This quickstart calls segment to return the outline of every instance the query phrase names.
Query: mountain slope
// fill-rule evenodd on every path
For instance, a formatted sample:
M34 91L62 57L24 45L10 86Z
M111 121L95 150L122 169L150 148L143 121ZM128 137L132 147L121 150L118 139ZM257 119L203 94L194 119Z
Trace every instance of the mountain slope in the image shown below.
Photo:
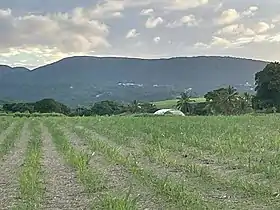
M82 56L66 58L54 63L29 71L23 68L12 68L5 66L0 66L0 98L4 99L23 100L38 100L46 97L50 97L70 105L86 104L101 100L110 99L124 101L130 101L134 99L147 101L154 100L162 100L174 97L180 92L187 88L191 88L197 93L201 95L212 89L225 85L233 85L242 90L248 90L248 87L241 85L247 82L253 85L254 79L254 74L264 68L266 63L262 61L227 57L219 57L215 56L211 57L204 56L183 58L157 59L150 60L146 59L122 58L105 57L101 58L97 57L92 57Z

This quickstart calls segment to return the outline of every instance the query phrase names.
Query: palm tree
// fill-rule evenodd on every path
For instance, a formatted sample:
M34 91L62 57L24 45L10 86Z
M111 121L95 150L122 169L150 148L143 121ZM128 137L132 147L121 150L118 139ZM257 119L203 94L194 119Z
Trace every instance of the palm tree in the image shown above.
M237 104L238 98L238 93L234 87L230 86L226 87L228 88L222 88L209 92L205 95L205 97L208 103L207 108L207 110L211 113L231 114L235 112L236 107L238 103Z
M239 99L240 105L239 105L240 107L239 108L241 113L246 113L252 111L252 95L246 92L243 94L244 95L239 97L240 101Z
M235 100L237 95L238 95L238 93L234 87L230 86L229 86L225 89L225 93L224 97L223 102L231 102Z
M238 98L238 94L237 90L233 87L231 86L227 86L229 87L225 88L224 94L221 94L221 99L219 103L219 104L223 110L223 113L226 114L231 114L235 112L235 109L237 104Z
M225 107L226 114L230 114L235 111L234 110L234 109L236 105L236 101L238 100L238 94L237 90L233 87L232 86L228 86L226 89L226 94L223 102L225 106Z
M139 112L141 108L140 105L137 100L135 100L129 105L129 109L131 113L135 113Z
M245 92L243 97L246 102L250 105L251 108L252 105L252 98L253 98L251 94L247 92Z
M191 115L191 106L190 102L194 102L196 100L191 100L190 98L190 94L187 92L182 92L179 98L178 99L176 106L176 108L183 112L185 114L190 113Z

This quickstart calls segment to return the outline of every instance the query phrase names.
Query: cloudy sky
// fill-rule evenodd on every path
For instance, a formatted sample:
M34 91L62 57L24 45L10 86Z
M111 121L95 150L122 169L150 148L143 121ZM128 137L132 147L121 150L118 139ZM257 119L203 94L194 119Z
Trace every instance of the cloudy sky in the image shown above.
M147 0L10 0L8 1L0 1L0 63L15 66L26 66L32 68L49 63L67 56L78 55L121 56L151 58L179 56L214 55L228 55L269 60L280 60L280 0L274 0Z

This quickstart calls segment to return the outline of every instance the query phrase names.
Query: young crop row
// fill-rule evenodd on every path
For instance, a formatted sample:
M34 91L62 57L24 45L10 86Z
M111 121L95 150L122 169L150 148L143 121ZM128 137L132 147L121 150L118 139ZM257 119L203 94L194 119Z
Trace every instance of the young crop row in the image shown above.
M63 131L58 128L60 126L54 121L50 120L46 120L46 124L52 136L55 145L57 149L63 156L67 163L75 169L79 179L87 191L89 197L95 196L97 192L105 192L107 187L106 182L106 177L104 177L101 171L95 170L95 171L89 167L89 163L91 156L85 151L81 151L76 148L72 145L70 143ZM93 203L92 206L93 209L106 209L110 210L120 209L118 210L127 209L136 209L136 198L131 198L130 192L124 194L120 193L116 195L108 193L103 194L99 199L98 203Z
M111 162L119 164L123 166L139 180L146 186L150 188L157 194L164 197L167 202L172 203L179 207L188 207L196 209L201 209L213 207L213 206L218 207L218 204L214 202L208 200L206 203L205 199L201 196L201 194L191 189L191 187L182 182L175 181L171 178L165 175L159 176L149 169L144 167L138 163L138 159L137 159L132 155L126 155L121 152L117 147L113 146L109 143L94 136L89 132L87 130L73 127L73 131L83 139L85 140L89 147L93 151L97 151L104 155Z
M137 183L147 189L160 200L165 200L167 204L177 208L204 209L221 209L225 204L233 208L257 208L264 205L274 209L280 207L279 197L280 175L279 150L280 146L278 125L280 121L276 116L257 117L247 116L241 117L203 117L178 118L174 117L158 118L103 117L89 118L43 118L43 124L47 126L57 151L61 154L67 164L73 168L81 184L86 190L88 196L92 202L91 207L97 209L138 209L139 205L138 198L132 190L127 193L112 189L102 168L94 167L94 163L90 161L93 153L105 158L108 163L121 166L130 174ZM18 209L29 209L40 208L44 198L43 171L41 167L42 145L42 131L38 120L32 120L28 128L31 132L30 138L22 170L19 177L20 187L19 201L17 205ZM20 135L25 123L25 118L13 120L5 118L0 124L11 128L4 136L0 143L0 158L4 157L14 146ZM65 130L76 134L84 146L80 147L73 143L66 134ZM85 152L82 148L90 149L91 153Z
M37 121L33 121L29 124L28 129L30 132L29 139L25 156L23 167L19 176L20 190L19 197L20 199L17 205L17 209L40 209L43 197L43 189L44 191L42 180L42 172L40 162L42 153L41 148L42 142L41 135L41 131Z
M179 120L176 118L166 118L164 123L161 123L161 120L144 118L140 119L126 118L101 118L91 119L87 118L82 121L89 125L94 123L94 129L102 133L107 133L120 138L114 139L120 143L129 144L133 138L141 139L147 144L159 146L164 149L177 153L182 153L187 152L191 155L196 156L203 154L207 154L213 157L216 156L216 161L225 163L229 162L233 162L236 167L241 168L249 173L261 173L270 179L279 180L280 176L279 148L280 144L278 137L280 133L277 126L280 120L274 116L265 118L261 117L255 117L248 116L239 118L235 117L228 118L226 117L222 118L220 117L206 118L196 117L184 120Z
M14 146L16 141L19 139L22 128L23 128L24 122L23 120L19 120L13 123L15 123L15 126L13 130L4 137L0 143L0 159L2 159ZM10 124L9 120L7 124L7 128Z
M10 118L2 117L0 117L0 143L2 142L5 137L7 133L9 133L10 130L14 128L13 127L16 122Z
M264 177L259 175L257 180L253 175L244 173L233 173L233 175L226 174L225 171L220 171L216 172L219 167L218 165L215 166L213 171L208 165L203 165L178 155L172 150L168 146L164 145L164 142L169 141L166 145L176 142L176 139L165 139L162 135L159 139L154 138L152 139L146 138L150 135L142 136L136 128L129 130L128 128L132 127L133 123L122 124L120 117L119 123L106 121L108 123L105 127L102 117L101 119L95 119L94 122L94 126L91 126L93 122L86 120L83 123L81 120L73 122L76 125L80 125L89 129L93 129L98 132L112 139L119 145L125 146L127 151L128 150L133 148L128 146L134 143L132 141L137 141L136 145L141 144L140 150L137 151L140 156L148 156L150 159L163 167L171 168L182 171L187 177L194 176L201 178L199 182L209 186L209 185L222 187L225 190L231 189L248 198L252 197L255 201L269 203L278 195L277 189L278 189L274 182L269 181L267 182L260 182L259 178ZM76 132L82 132L78 129L75 129Z
M4 117L0 117L0 134L2 132L10 126L12 122L11 118Z

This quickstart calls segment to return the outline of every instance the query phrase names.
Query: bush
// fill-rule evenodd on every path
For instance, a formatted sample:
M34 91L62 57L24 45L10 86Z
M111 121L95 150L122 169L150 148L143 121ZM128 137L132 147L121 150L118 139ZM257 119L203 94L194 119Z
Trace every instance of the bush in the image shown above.
M95 103L91 109L92 114L95 115L105 116L106 115L118 115L122 113L126 112L126 109L124 105L113 101L105 100L107 101L103 101Z

